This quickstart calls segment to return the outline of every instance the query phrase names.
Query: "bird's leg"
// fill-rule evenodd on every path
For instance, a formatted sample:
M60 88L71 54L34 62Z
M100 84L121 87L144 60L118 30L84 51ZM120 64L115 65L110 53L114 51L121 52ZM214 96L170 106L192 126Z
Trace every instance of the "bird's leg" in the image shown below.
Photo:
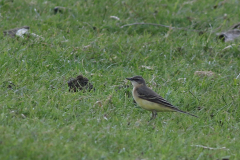
M154 115L154 119L155 119L157 115L157 111L155 110L153 110Z
M156 118L157 114L156 110L153 110L152 112L152 116L150 120L152 120Z

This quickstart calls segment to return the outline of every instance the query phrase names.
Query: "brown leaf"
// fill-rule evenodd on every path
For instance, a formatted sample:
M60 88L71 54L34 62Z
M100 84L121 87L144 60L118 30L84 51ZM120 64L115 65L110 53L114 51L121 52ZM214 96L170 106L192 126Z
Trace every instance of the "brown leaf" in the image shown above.
M105 102L106 103L111 103L112 101L112 95L109 95Z
M195 71L194 75L196 75L202 77L211 77L216 75L214 72L210 71Z
M235 29L231 30L224 32L215 34L219 37L218 38L225 42L233 41L234 40L238 38L239 38L240 34L240 30L238 29Z
M231 48L237 44L232 44L228 46L223 49L224 50Z
M204 149L215 150L220 150L218 149L222 150L220 149L226 150L230 150L225 147L218 148L208 147L210 146L197 145L190 145L194 147L199 147Z
M234 25L230 28L235 29L240 29L240 23L238 23Z
M21 117L24 119L27 117L23 114L21 114Z
M103 118L106 120L108 120L107 115L108 114L104 114Z
M86 50L92 46L90 45L86 45L88 46L83 46L83 50Z
M110 18L114 19L119 21L121 19L119 17L115 16L110 16Z
M102 107L102 102L100 101L96 101L94 105L94 108L97 104L99 107Z
M195 19L194 18L189 16L188 16L185 18L191 22Z
M22 27L16 28L4 31L3 30L4 36L10 35L9 36L13 38L16 36L17 31L21 29L25 29L29 30L30 27L28 26L24 26Z
M154 67L150 66L148 66L142 65L141 68L144 68L149 70L153 70Z

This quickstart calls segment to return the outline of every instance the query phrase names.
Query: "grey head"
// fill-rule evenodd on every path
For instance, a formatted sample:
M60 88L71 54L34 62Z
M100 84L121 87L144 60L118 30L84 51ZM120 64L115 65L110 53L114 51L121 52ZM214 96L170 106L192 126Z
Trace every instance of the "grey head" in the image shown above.
M127 78L126 79L131 81L134 86L139 85L146 85L145 82L145 80L140 76L133 76L135 77Z

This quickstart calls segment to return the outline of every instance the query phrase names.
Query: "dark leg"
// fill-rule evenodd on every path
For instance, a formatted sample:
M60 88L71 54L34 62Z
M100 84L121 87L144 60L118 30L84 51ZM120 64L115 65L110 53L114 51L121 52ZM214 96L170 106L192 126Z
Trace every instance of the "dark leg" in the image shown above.
M150 120L152 120L156 118L157 114L157 113L154 109L152 112L152 116Z

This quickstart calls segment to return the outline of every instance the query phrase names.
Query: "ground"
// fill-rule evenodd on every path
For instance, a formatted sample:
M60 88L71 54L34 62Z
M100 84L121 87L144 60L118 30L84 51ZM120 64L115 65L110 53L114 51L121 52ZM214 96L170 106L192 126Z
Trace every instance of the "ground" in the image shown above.
M231 0L227 1L215 0L189 1L184 0L172 1L163 0L135 1L131 0L121 1L111 0L107 1L43 0L0 0L0 26L1 30L0 51L0 159L119 159L221 159L225 158L234 159L239 159L240 155L239 114L240 55L237 41L225 43L216 37L216 33L226 31L233 25L239 22L239 1ZM125 78L141 74L149 87L180 109L195 114L198 118L179 113L159 113L155 120L148 122L151 117L151 112L142 109L134 102L131 94L132 86ZM69 92L68 81L79 75L85 76L94 87L91 91ZM27 36L23 38L19 37L4 36L3 31L29 25L29 31L42 37ZM121 26L133 23L150 23L161 24L172 27L165 27L149 25L139 25ZM197 71L210 71L211 74L199 75ZM234 43L233 48L223 49Z

